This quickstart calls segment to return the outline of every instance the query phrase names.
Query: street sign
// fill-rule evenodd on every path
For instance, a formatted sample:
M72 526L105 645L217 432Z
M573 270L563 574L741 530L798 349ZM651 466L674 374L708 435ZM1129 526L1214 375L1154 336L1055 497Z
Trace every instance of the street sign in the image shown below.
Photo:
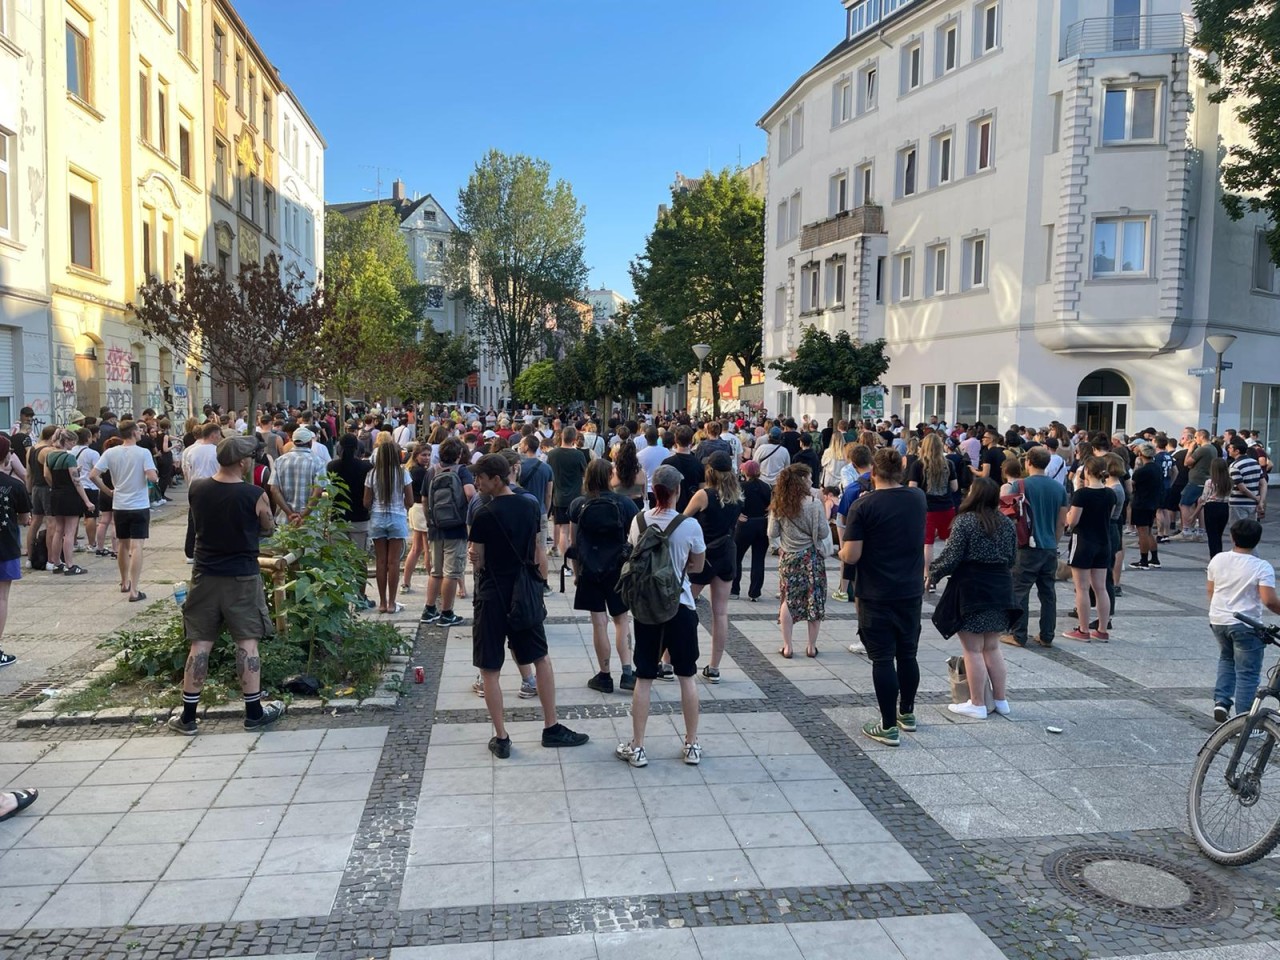
M885 415L885 388L878 386L862 387L861 392L860 417L864 419L883 419Z
M1216 369L1212 367L1197 367L1195 368L1189 368L1187 372L1189 376L1194 376L1199 377L1213 375Z
M1233 369L1233 362L1227 361L1223 361L1221 364L1221 368L1224 370Z

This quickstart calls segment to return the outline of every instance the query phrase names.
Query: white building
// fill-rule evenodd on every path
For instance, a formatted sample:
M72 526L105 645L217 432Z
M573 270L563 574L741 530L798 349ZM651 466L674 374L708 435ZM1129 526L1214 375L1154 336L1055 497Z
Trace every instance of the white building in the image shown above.
M617 292L609 289L587 290L582 299L591 307L593 324L598 328L605 327L629 301Z
M22 406L32 406L41 425L56 421L51 389L50 304L47 258L46 192L48 184L44 122L44 11L41 4L16 4L0 0L0 430L10 430Z
M1213 381L1187 372L1215 362L1205 334L1234 334L1220 425L1264 430L1274 452L1280 436L1280 378L1274 370L1280 331L1280 274L1261 246L1258 219L1231 223L1220 205L1215 160L1218 150L1242 138L1230 107L1211 104L1192 64L1189 0L845 0L845 39L795 84L759 121L769 137L764 336L765 363L792 353L808 324L889 341L888 408L912 422L936 414L948 421L1046 424L1052 417L1101 429L1210 425ZM829 400L794 396L770 369L764 399L772 412L829 416Z
M278 211L282 275L300 276L310 288L324 272L324 157L327 143L289 87L282 83L276 102L278 114L275 128L279 130ZM294 381L285 381L285 399L293 405L306 397L307 386ZM322 398L316 393L306 401L313 404Z

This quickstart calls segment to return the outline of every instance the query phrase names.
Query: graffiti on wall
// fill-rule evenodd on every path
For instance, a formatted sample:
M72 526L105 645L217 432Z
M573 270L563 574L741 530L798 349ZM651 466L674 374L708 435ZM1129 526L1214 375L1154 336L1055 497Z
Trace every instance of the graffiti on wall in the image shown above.
M130 349L114 345L108 348L105 360L105 370L106 388L104 400L106 406L118 415L133 412L132 368L133 358Z
M178 384L172 388L173 402L173 419L176 423L184 421L190 414L190 401L188 389L185 385Z
M61 425L67 424L70 420L72 412L77 408L77 382L74 376L60 378L56 383L56 391L54 397L54 422Z

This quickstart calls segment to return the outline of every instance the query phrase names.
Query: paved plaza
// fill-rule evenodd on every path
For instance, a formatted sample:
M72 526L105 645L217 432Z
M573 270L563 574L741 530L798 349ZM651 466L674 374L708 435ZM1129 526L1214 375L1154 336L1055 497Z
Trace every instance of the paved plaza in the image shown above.
M830 603L817 658L780 659L773 562L763 603L732 602L729 646L718 687L700 681L702 765L682 764L677 685L656 683L647 768L633 769L613 758L614 745L630 734L629 699L585 688L594 667L589 625L558 592L549 601L548 631L564 720L593 739L574 750L543 750L537 701L517 700L518 673L504 673L513 742L512 758L498 762L484 748L491 731L472 687L469 627L419 630L413 659L427 673L392 712L290 717L271 733L246 735L234 721L211 721L190 741L144 726L114 725L16 729L6 711L0 742L0 784L40 788L39 804L0 827L0 958L276 958L287 960L787 959L960 960L1165 956L1184 960L1280 960L1280 875L1276 859L1232 871L1201 858L1183 830L1189 764L1212 725L1209 695L1216 652L1204 620L1203 544L1175 544L1162 551L1164 571L1126 576L1111 643L1006 650L1013 715L972 722L950 715L945 659L959 650L924 622L919 730L895 750L866 741L857 731L875 712L869 662L845 649L857 630L852 605ZM52 630L18 602L7 646L27 663L0 693L70 673L93 659L91 607L67 603L74 624ZM104 632L127 621L106 571L77 585L102 603L96 622ZM156 564L165 579L181 577L177 522L157 524ZM14 594L53 599L53 586L33 578ZM709 611L701 604L703 652L709 651ZM417 612L423 581L404 600ZM1071 592L1058 585L1064 616Z

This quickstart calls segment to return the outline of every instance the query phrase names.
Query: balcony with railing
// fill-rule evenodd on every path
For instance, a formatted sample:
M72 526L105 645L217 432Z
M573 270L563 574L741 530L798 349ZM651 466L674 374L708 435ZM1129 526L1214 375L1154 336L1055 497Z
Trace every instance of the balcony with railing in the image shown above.
M1118 53L1185 49L1190 47L1196 32L1195 20L1188 15L1177 13L1151 15L1092 18L1077 21L1068 28L1063 39L1063 48L1060 59Z
M851 210L840 213L821 221L804 226L801 235L800 250L808 250L864 234L883 234L883 208L877 205L864 205Z

